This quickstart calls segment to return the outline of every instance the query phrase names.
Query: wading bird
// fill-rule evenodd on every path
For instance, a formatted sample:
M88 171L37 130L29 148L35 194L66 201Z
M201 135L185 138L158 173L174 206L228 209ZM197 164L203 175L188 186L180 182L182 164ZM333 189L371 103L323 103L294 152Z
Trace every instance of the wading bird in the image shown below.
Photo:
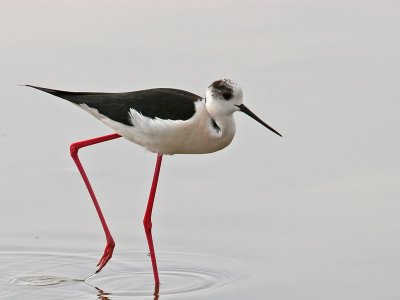
M123 137L132 142L142 146L148 150L157 154L156 164L147 206L143 221L149 248L155 283L159 285L159 279L156 259L151 232L152 226L151 216L163 154L200 154L218 151L229 145L235 134L235 122L232 114L237 111L241 111L254 119L270 130L280 136L282 135L265 123L244 105L242 89L233 81L228 79L222 79L214 82L208 87L204 98L183 90L168 88L158 88L122 93L74 92L70 92L26 85L64 99L78 106L113 129L116 133L73 143L70 147L70 153L83 179L99 216L106 238L107 243L103 254L97 265L97 273L105 266L112 256L115 244L88 178L78 156L78 152L80 148Z

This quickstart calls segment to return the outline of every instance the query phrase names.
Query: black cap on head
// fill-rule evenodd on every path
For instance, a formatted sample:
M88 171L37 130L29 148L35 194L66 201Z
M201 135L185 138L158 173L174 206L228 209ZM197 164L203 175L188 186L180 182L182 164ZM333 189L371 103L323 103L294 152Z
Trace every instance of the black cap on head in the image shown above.
M208 87L212 89L213 94L225 100L229 100L233 98L233 82L229 80L220 79L222 80L219 80L215 81Z

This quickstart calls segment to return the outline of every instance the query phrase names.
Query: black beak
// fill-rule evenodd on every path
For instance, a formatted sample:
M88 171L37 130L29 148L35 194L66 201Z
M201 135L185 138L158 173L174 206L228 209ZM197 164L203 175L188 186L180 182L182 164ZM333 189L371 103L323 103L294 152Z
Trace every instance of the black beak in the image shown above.
M276 134L282 137L282 135L278 132L263 121L258 117L249 109L243 104L239 105L235 105L240 108L240 111L246 114L255 120L260 123L267 128Z

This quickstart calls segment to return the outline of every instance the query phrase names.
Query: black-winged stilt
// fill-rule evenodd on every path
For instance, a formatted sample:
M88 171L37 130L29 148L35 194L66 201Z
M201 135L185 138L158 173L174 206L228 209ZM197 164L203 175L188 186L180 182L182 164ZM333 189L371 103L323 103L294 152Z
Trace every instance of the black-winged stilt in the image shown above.
M67 100L83 109L113 129L116 133L73 143L70 147L70 152L85 183L96 209L105 233L107 242L103 255L97 265L97 273L104 267L111 258L115 244L88 178L78 157L78 152L80 148L123 137L146 148L150 151L158 154L151 188L147 206L143 221L151 258L155 283L159 285L159 278L151 230L152 226L151 217L163 154L198 154L215 152L224 148L229 145L235 134L235 122L232 114L237 111L242 111L278 135L279 133L260 119L243 104L243 94L241 89L234 81L227 79L222 79L214 82L208 87L204 98L183 90L164 88L159 88L123 93L71 92L44 88L30 85L28 86Z

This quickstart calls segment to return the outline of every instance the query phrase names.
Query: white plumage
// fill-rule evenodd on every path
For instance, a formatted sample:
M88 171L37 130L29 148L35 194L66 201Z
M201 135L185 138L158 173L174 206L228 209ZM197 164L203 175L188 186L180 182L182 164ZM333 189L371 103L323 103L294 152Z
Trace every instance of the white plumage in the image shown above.
M126 125L111 119L85 104L79 104L80 107L110 127L119 134L130 141L140 145L144 147L151 152L163 154L199 154L215 152L224 148L230 144L234 137L236 128L233 113L240 110L238 106L242 104L242 91L236 84L231 86L233 87L233 97L228 101L220 98L213 92L211 86L206 93L206 98L195 102L195 112L191 118L187 120L175 120L146 117L132 107L129 112L132 126ZM218 127L213 126L214 121Z

